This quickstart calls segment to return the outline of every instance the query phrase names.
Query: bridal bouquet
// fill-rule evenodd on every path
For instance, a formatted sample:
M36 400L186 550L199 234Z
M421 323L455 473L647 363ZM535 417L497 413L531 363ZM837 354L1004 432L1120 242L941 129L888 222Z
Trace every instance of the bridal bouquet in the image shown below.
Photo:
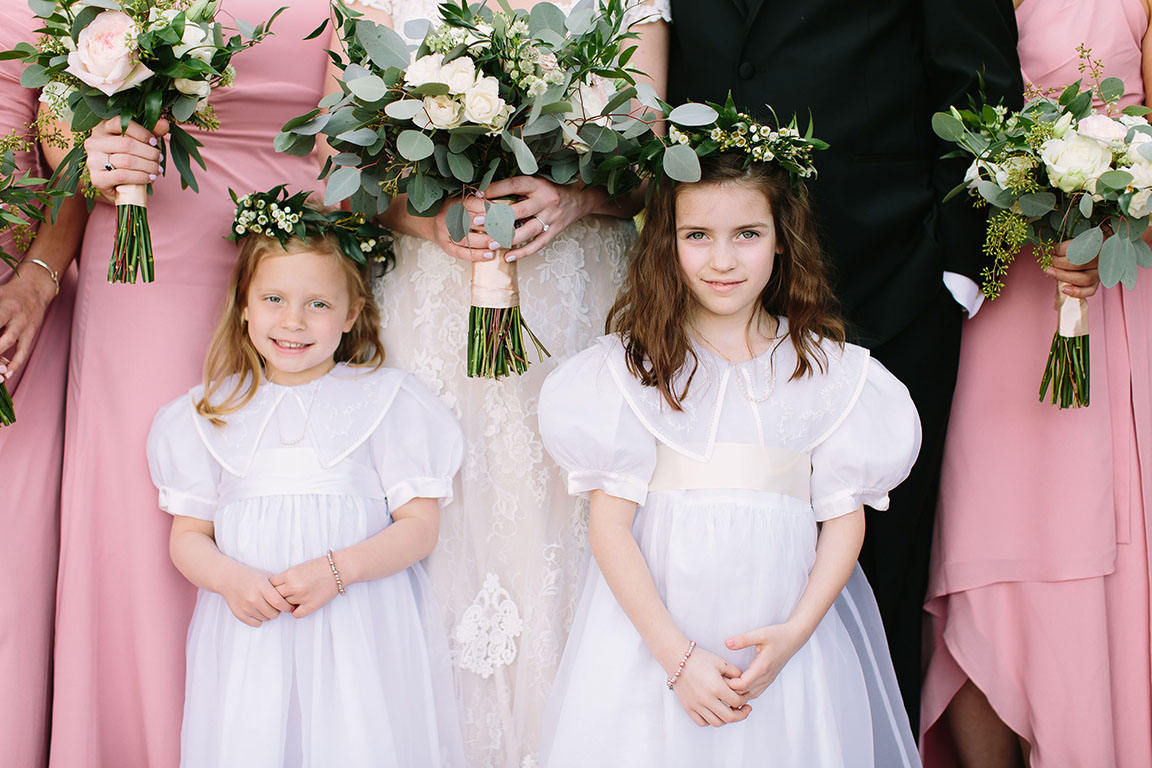
M1135 105L1117 111L1114 106L1125 90L1119 78L1100 79L1100 66L1080 47L1092 83L1085 89L1079 80L1058 94L1036 94L1019 113L988 105L933 115L932 126L938 136L959 146L959 151L948 156L967 155L975 157L964 180L948 197L968 189L976 206L990 206L984 252L995 259L982 273L984 294L992 300L1000 294L1008 267L1024 244L1033 244L1042 267L1049 267L1056 243L1071 239L1066 258L1082 266L1098 256L1101 285L1134 287L1138 267L1152 266L1152 251L1142 237L1149 224L1149 199L1152 194L1152 128L1143 117L1152 110ZM1066 296L1057 285L1058 323L1039 390L1042 401L1051 385L1051 401L1062 409L1090 404L1087 301ZM1093 109L1093 96L1105 105L1102 109Z
M384 211L394 196L406 193L408 210L416 216L436 216L447 199L483 191L493 180L516 175L540 175L557 184L604 185L612 196L632 190L641 183L634 163L628 157L647 133L660 105L650 87L634 82L637 71L626 66L636 47L627 43L637 37L625 27L625 0L605 0L595 8L578 8L567 15L552 3L538 3L530 12L513 9L503 0L498 11L462 0L440 4L440 21L430 25L413 61L403 40L392 30L373 24L337 1L333 13L345 47L339 92L324 100L322 107L287 123L275 142L280 151L310 153L316 134L323 133L337 154L322 171L328 178L326 205L349 199L352 210L371 215ZM520 316L516 265L499 258L473 264L467 375L496 378L526 371L525 335L542 356L548 354ZM516 221L509 201L486 202L485 231L504 248L511 248ZM461 202L454 202L445 214L452 239L465 239L471 220ZM631 109L634 97L647 107Z
M213 130L219 125L208 100L213 88L230 85L236 76L231 57L265 38L278 10L268 22L254 27L237 19L238 34L226 37L223 25L215 20L221 0L29 0L30 7L44 21L37 43L21 43L0 57L23 60L22 86L45 89L43 99L72 130L76 141L55 175L62 188L75 193L85 160L83 138L102 120L119 117L124 127L133 119L151 131L162 116L170 121L169 153L180 174L182 186L198 191L191 163L205 167L198 150L201 145L181 125ZM151 243L146 212L147 186L123 185L116 188L117 230L108 281L135 283L138 272L146 283L154 279ZM113 171L109 157L106 168Z

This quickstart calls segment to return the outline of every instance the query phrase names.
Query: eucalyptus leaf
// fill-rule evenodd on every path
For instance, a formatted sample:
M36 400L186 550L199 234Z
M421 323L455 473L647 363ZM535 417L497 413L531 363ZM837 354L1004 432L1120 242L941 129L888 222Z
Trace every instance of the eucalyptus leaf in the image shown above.
M472 181L475 175L475 170L470 160L466 156L452 152L447 153L447 161L453 176L457 179L462 182L468 183Z
M361 186L361 172L359 168L351 167L341 167L336 170L328 177L324 197L324 205L335 205L352 196Z
M564 12L554 4L547 2L542 2L534 5L529 13L529 28L532 35L538 38L541 31L549 30L562 35L566 29L566 18Z
M954 142L958 142L964 137L967 132L962 122L951 114L943 112L939 112L934 114L931 120L931 126L936 135L945 141Z
M475 142L477 138L477 134L471 133L461 133L451 132L449 139L448 149L452 152L457 153L463 152Z
M372 62L382 69L391 67L406 68L410 62L408 46L400 35L387 26L379 25L362 18L356 22L355 28L356 38L364 48Z
M307 136L313 136L320 132L327 124L331 118L331 113L323 113L315 117L309 121L292 129L292 133Z
M668 121L684 126L698 126L710 124L716 120L718 115L715 109L705 104L688 102L673 109L668 116Z
M478 186L480 190L485 190L491 183L500 164L500 159L497 157L491 160Z
M1137 145L1137 150L1144 159L1152 161L1152 142L1147 142Z
M397 120L410 120L424 108L422 101L414 99L405 99L394 101L385 106L384 111L387 116Z
M675 181L691 183L698 182L702 176L698 157L690 147L684 145L676 144L666 149L663 156L662 163L663 168L668 177Z
M525 125L521 132L522 136L528 137L553 133L559 130L560 121L555 115L547 114L541 116Z
M469 215L466 209L462 203L455 203L448 208L446 215L446 223L451 239L455 242L462 242L465 238L470 228Z
M554 48L558 49L563 47L565 42L563 34L551 29L543 29L533 35L543 43Z
M1143 105L1129 105L1121 110L1122 114L1141 117L1149 114L1152 110Z
M46 69L42 66L38 64L31 64L24 69L20 76L20 83L24 88L35 89L42 88L52 81Z
M335 91L324 96L318 104L319 107L329 109L333 108L343 100L344 94L340 91Z
M1080 199L1078 205L1081 215L1086 219L1090 219L1092 215L1094 205L1093 198L1087 194L1083 194Z
M1099 84L1099 93L1102 101L1107 102L1113 102L1119 99L1124 94L1125 88L1124 82L1120 78L1114 77L1107 77Z
M199 100L196 96L185 95L175 101L171 108L173 118L178 122L185 122L190 119L194 113Z
M1098 184L1114 190L1124 190L1133 180L1132 174L1125 171L1113 170L1101 174L1098 179Z
M643 106L655 110L661 110L660 100L653 87L650 83L641 80L637 82L635 86L637 94L637 98Z
M406 22L404 28L404 34L408 39L415 40L423 40L432 29L432 22L427 19L413 19Z
M56 9L56 2L53 0L29 0L28 5L35 15L40 18L47 18L53 15Z
M502 140L513 152L520 170L525 175L533 175L537 173L538 169L538 165L536 160L526 143L520 138L510 133L505 132L502 136Z
M1073 239L1069 244L1067 252L1067 257L1072 264L1081 265L1088 263L1100 253L1104 238L1102 229L1097 226L1085 231Z
M1101 284L1108 289L1117 285L1124 276L1127 270L1124 249L1122 243L1129 243L1120 237L1112 237L1105 240L1099 254L1099 276ZM1133 249L1132 261L1135 262L1135 253ZM1068 260L1072 261L1070 252Z
M433 155L435 146L430 138L421 132L414 130L407 130L400 133L396 143L397 151L406 159L412 161L418 161Z
M484 229L502 248L511 248L515 232L515 216L511 204L490 202L486 206Z
M293 118L284 124L281 129L283 131L290 131L310 121L320 114L320 109L314 109L304 114Z
M410 178L407 190L409 202L416 211L422 214L430 214L433 206L439 201L443 194L442 188L437 184L433 183L425 173L417 173Z
M250 39L255 36L255 26L248 22L240 18L236 17L234 21L236 28L240 33L242 37Z
M347 152L336 154L332 159L333 163L337 166L355 166L359 164L360 158L357 153Z
M355 110L349 107L345 107L337 110L330 114L330 118L323 129L323 133L329 136L337 136L358 128L362 122L355 114Z
M388 92L388 87L380 77L373 75L345 82L351 92L363 101L370 103L381 100Z
M1055 208L1056 202L1056 196L1050 192L1036 192L1022 195L1018 200L1021 213L1026 217L1031 219L1038 218L1042 216Z
M370 128L362 128L351 131L348 131L340 134L335 137L338 141L343 141L358 146L369 147L376 143L379 137L375 131Z
M1012 195L994 183L986 180L977 180L977 189L983 198L993 205L1002 208L1008 208L1012 201Z
M1141 239L1138 239L1132 242L1135 249L1137 263L1139 267L1147 269L1152 266L1152 248L1149 247L1148 243Z
M582 10L574 10L567 18L565 22L565 26L569 34L575 36L580 36L585 34L592 28L593 12L590 8Z
M1134 244L1130 241L1125 241L1123 247L1123 257L1125 269L1125 273L1121 278L1121 282L1126 289L1130 290L1134 288L1136 284L1138 272L1137 258L1138 258Z

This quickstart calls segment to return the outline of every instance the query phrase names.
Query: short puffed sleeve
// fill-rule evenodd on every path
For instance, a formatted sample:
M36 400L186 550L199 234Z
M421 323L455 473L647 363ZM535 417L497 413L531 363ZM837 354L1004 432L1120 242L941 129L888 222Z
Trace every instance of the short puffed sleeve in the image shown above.
M373 463L380 477L390 509L395 510L415 498L436 498L443 505L451 501L453 494L453 480L462 463L464 444L463 432L458 421L444 404L411 374L405 376L388 410L368 441Z
M595 489L640 504L644 504L656 461L656 440L644 427L627 404L609 367L604 348L598 345L569 359L548 377L542 389L539 402L539 425L545 446L556 462L568 473L568 493L581 496Z
M212 456L197 430L196 419L200 418L194 410L191 395L184 395L160 409L155 418L147 442L147 456L152 480L159 492L159 508L170 514L212 521L215 517L222 467Z
M625 15L625 25L645 24L659 21L672 22L670 0L633 0L627 4Z
M863 504L878 510L887 510L889 503L888 493L907 477L918 454L921 442L921 429L917 411L905 386L876 360L869 360L867 373L859 395L838 424L812 451L811 495L816 518L821 521L848 514Z

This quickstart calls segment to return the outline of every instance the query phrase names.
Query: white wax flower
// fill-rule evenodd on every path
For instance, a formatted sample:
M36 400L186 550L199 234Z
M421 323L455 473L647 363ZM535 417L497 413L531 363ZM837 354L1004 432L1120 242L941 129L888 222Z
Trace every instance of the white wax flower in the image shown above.
M416 87L430 83L442 82L441 74L443 55L437 53L421 57L411 64L405 72L405 84Z
M1042 145L1041 156L1046 166L1051 183L1066 193L1072 193L1084 188L1085 181L1094 180L1110 169L1112 155L1110 151L1096 140L1086 138L1070 131L1065 138L1049 140Z

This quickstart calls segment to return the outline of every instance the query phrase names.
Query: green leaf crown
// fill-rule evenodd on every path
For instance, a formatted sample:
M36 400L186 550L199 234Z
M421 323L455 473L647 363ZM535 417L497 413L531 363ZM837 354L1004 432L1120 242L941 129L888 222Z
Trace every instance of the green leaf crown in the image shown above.
M389 268L394 259L392 234L362 214L339 210L322 210L308 204L309 192L303 191L289 196L283 183L265 192L253 192L238 198L235 192L229 188L229 194L237 207L228 240L238 241L251 233L276 239L283 247L293 237L306 242L310 237L326 238L334 237L345 257L361 265L378 262Z
M773 118L773 124L759 122L749 114L738 111L730 94L725 104L689 102L664 111L668 125L668 136L658 140L665 150L645 148L640 157L643 174L658 178L666 176L675 181L691 182L699 180L699 159L715 152L741 152L745 154L745 167L754 162L774 162L789 172L794 182L817 177L817 171L812 159L812 151L827 149L828 143L813 136L811 119L805 133L801 135L794 115L786 126L780 127L771 106L766 107Z

